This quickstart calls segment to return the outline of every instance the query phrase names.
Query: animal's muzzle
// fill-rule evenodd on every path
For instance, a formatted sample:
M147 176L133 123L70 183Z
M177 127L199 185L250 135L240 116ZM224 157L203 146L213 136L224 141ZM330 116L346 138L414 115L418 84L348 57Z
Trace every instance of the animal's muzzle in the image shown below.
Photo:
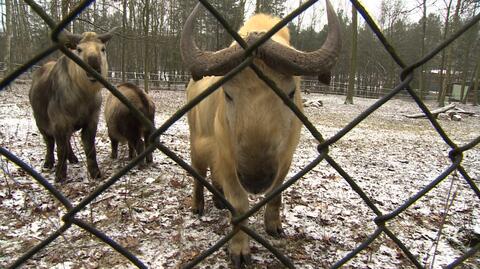
M247 191L254 194L262 193L266 191L272 184L276 176L276 169L262 168L257 168L251 170L253 171L237 171L237 175L241 184L245 189Z
M99 57L95 56L89 56L87 60L88 65L98 73L101 74L101 65ZM89 79L89 80L93 82L96 81L96 80L93 75L88 72L87 71L87 76Z

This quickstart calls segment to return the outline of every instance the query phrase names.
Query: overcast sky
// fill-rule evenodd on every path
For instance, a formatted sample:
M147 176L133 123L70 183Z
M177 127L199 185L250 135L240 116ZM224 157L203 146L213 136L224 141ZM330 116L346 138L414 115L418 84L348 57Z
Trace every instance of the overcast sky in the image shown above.
M304 20L306 22L310 20L307 18L312 18L312 13L318 20L318 27L326 23L325 4L325 0L320 0L312 6L306 13ZM422 11L419 2L422 0L403 0L404 11L407 12L407 20L416 21L422 16ZM360 0L360 2L374 19L378 23L381 14L380 9L382 0ZM350 18L351 10L351 4L350 0L330 0L336 11L338 9L344 10L346 15ZM427 0L427 13L436 12L443 9L444 6L443 1L437 0ZM298 6L300 0L286 0L287 4L287 12L290 12ZM359 22L363 24L363 19L359 17ZM253 4L254 0L252 0Z
M303 27L309 26L313 17L316 22L316 29L320 30L326 22L325 4L325 0L320 0L307 10L303 16ZM360 2L367 10L371 16L375 19L377 23L380 16L380 9L382 0L360 0ZM409 10L414 9L408 17L412 20L418 20L419 16L421 16L421 9L415 7L419 7L418 0L403 0L405 10ZM336 11L337 10L344 10L346 15L350 18L351 10L351 4L350 0L330 0ZM246 18L250 17L254 12L256 0L248 0L246 8ZM289 13L299 6L300 0L286 0L287 8L287 13ZM427 0L427 5L428 5L439 0ZM359 18L359 22L363 24L363 19ZM307 1L301 0L302 3ZM432 12L434 8L430 8ZM294 23L298 23L297 19Z
M325 0L319 0L313 7L306 11L305 15L303 16L304 26L310 23L313 17L318 22L317 28L320 29L326 23L325 4ZM420 0L403 0L405 11L409 11L407 18L413 21L417 21L422 14L419 5ZM380 15L380 8L382 0L360 0L360 1L374 19L378 22ZM330 0L336 10L343 9L348 16L350 16L351 5L350 0ZM427 0L427 12L438 12L444 8L444 3L440 0ZM305 0L286 0L287 6L287 12L290 12L298 6L300 1L305 2ZM256 0L247 0L247 13L252 14L253 12ZM3 12L3 1L0 0L0 12ZM358 22L363 23L363 19L360 18ZM1 31L1 24L0 29Z

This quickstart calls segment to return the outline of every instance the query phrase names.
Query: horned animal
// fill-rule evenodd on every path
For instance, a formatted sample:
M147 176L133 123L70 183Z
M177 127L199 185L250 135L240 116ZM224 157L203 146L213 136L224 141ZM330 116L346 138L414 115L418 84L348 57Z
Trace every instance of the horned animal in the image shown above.
M92 178L100 178L101 174L96 159L95 138L102 99L101 92L102 84L68 57L62 55L56 62L52 61L45 64L33 74L32 85L29 94L29 98L37 126L44 139L46 146L46 151L44 167L50 169L54 167L54 148L57 144L57 165L55 171L55 182L63 182L67 176L67 158L70 163L79 162L73 151L70 142L71 137L74 132L81 129L81 138L87 161L87 167L89 174ZM68 39L67 45L78 57L103 76L107 76L108 68L105 44L112 38L113 30L103 34L99 34L92 32L86 32L80 35L68 33L64 34Z
M192 166L200 175L205 177L209 168L214 187L225 194L225 197L239 215L246 212L249 206L247 192L253 193L270 192L281 184L288 172L300 136L301 122L279 96L262 80L258 77L252 68L248 67L241 71L189 111L188 116ZM288 98L302 111L299 75L317 75L322 83L329 84L331 71L337 59L341 46L340 29L337 17L329 1L326 0L329 32L321 48L312 52L302 52L291 47L288 28L284 27L256 50L253 62L259 70L274 82L283 93ZM245 60L244 51L236 42L222 50L213 52L200 50L193 39L194 20L199 10L198 4L186 21L181 38L181 56L193 77L187 88L187 100L192 100ZM281 19L263 14L257 14L247 21L239 31L240 36L249 44L253 44L264 33L271 29ZM241 229L230 241L229 252L234 266L239 267L250 262L250 249L247 235ZM283 236L280 212L281 204L280 194L266 205L264 216L264 223L267 233L274 236ZM204 206L203 186L195 180L194 184L192 209L195 214L203 214ZM216 206L222 206L218 201L214 201Z
M111 141L112 152L111 157L116 160L118 153L118 142L127 142L129 149L129 157L132 158L137 154L143 153L145 147L145 143L148 147L148 139L151 133L148 127L143 125L141 121L135 117L128 107L112 94L110 93L107 99L105 107L105 119L107 124L109 137ZM117 86L117 89L141 112L154 124L155 106L152 100L148 94L134 84L128 83L124 83ZM149 163L153 161L152 152L146 155L146 162Z

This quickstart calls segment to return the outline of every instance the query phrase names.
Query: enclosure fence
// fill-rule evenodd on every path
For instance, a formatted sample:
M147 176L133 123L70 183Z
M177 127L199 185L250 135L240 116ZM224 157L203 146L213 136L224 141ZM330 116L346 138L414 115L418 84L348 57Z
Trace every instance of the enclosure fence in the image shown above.
M288 268L294 268L293 262L265 239L243 223L263 206L296 182L321 162L325 161L340 174L376 216L373 220L377 228L360 245L330 267L339 268L371 244L381 235L385 235L393 241L416 268L423 268L417 258L386 224L435 187L455 170L460 174L480 201L480 191L474 180L462 165L463 153L480 144L480 136L463 145L456 145L444 131L430 111L408 84L413 80L415 69L426 63L480 20L480 14L475 17L441 44L416 62L407 66L401 59L362 5L356 0L351 1L396 63L403 69L400 75L401 82L385 96L377 101L332 137L325 139L309 120L274 83L270 78L263 74L253 62L255 50L294 18L314 4L315 0L308 1L288 15L262 37L250 46L230 27L228 23L207 0L199 0L244 49L244 61L196 98L185 105L161 125L157 128L123 96L116 88L64 46L61 40L61 31L85 9L93 0L82 1L66 18L59 23L54 22L34 0L25 0L52 30L53 45L45 49L13 72L0 82L0 89L3 90L20 75L42 59L55 51L60 50L98 80L114 95L130 108L140 121L154 131L150 138L151 145L76 205L67 198L43 176L10 151L3 147L0 148L0 154L20 167L51 193L65 208L67 212L62 218L63 223L61 227L16 260L8 267L13 268L20 266L70 228L75 225L88 232L110 246L139 268L148 268L141 260L128 250L89 223L76 217L77 213L82 210L97 197L118 181L149 153L158 149L184 169L225 205L232 215L231 223L233 227L223 238L188 263L183 265L186 268L192 268L224 245L239 231L243 231L270 251ZM160 141L160 137L178 120L205 98L214 92L227 81L247 67L251 68L284 102L296 115L318 141L318 156L299 172L290 178L243 214L238 214L229 201L204 178L197 173L192 167ZM423 111L433 127L450 149L449 156L451 162L447 168L426 186L408 199L392 212L384 213L379 209L356 182L329 154L329 147L338 141L376 110L401 92L408 93ZM474 255L480 250L480 242L476 244L449 264L446 268L453 268Z
M171 74L160 72L151 72L146 74L148 74L149 90L154 91L160 90L177 91L184 91L190 79L190 75L178 74ZM342 95L346 95L348 88L348 83L343 82L335 77L332 77L330 85L324 85L315 78L309 77L302 77L300 86L301 91L307 94L312 93ZM108 81L113 84L119 84L125 82L130 82L141 87L144 85L145 73L141 72L125 72L110 70L108 72ZM354 96L357 97L377 99L388 94L393 89L384 87L380 85L355 85ZM31 81L33 72L39 68L39 65L35 65L16 79L16 83L30 83ZM428 91L422 100L437 99L437 92ZM394 97L407 100L411 100L410 95L406 92L402 92ZM6 64L0 61L0 77L1 79L6 71L6 69L1 66ZM21 66L21 64L14 63L14 66ZM123 78L124 74L125 80Z

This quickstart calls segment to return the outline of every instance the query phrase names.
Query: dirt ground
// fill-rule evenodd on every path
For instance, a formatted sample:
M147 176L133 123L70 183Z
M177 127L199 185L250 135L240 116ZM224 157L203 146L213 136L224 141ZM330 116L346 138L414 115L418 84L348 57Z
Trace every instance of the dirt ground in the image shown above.
M130 250L149 268L174 268L179 267L215 243L230 230L227 210L218 210L212 204L211 195L207 194L205 215L199 218L190 213L192 178L184 170L159 151L155 151L153 164L141 170L135 168L76 216L93 225ZM421 112L413 101L396 99L383 106L336 143L329 148L329 154L357 183L383 213L392 212L450 166L449 148L426 119L408 119L403 115ZM376 226L373 220L376 216L348 184L326 161L323 161L283 194L283 223L287 237L278 240L265 234L263 227L263 213L258 213L249 219L249 225L289 257L298 268L327 268L342 258L374 232ZM421 264L429 268L439 268L452 262L480 240L480 201L460 174L455 172L387 225L418 259ZM64 208L27 174L5 158L0 158L0 267L5 267L61 226L61 218L65 213ZM39 171L53 183L54 172L42 169L45 147L34 122L28 100L28 85L16 85L0 93L0 144ZM133 268L129 261L106 245L78 227L73 227L26 263L25 268ZM306 115L325 138L331 137L377 100L355 98L355 105L343 105L343 96L311 94L303 96L308 100L319 99L324 103L322 107L305 109ZM384 235L346 264L344 268L414 268L412 264L392 240ZM74 140L74 149L81 160L79 164L68 166L68 182L56 185L75 205L102 183L88 178L83 151L77 134ZM467 105L457 105L466 110L475 112L477 116L463 116L461 121L440 120L440 124L455 143L462 146L480 135L480 108ZM102 116L98 130L96 144L100 169L106 178L128 163L127 148L122 146L119 160L110 159L110 144ZM156 126L160 126L185 103L185 93L181 91L153 91L152 95L157 107ZM161 136L160 141L189 163L188 127L184 116ZM316 139L303 127L300 145L296 151L289 176L293 175L318 156ZM252 241L253 268L278 268L280 264L272 254L261 245ZM464 154L462 165L479 186L480 149L478 145ZM230 268L225 246L200 264L199 268ZM480 268L480 253L465 262L460 268ZM251 196L251 204L259 200L258 196ZM436 108L432 102L429 107Z

